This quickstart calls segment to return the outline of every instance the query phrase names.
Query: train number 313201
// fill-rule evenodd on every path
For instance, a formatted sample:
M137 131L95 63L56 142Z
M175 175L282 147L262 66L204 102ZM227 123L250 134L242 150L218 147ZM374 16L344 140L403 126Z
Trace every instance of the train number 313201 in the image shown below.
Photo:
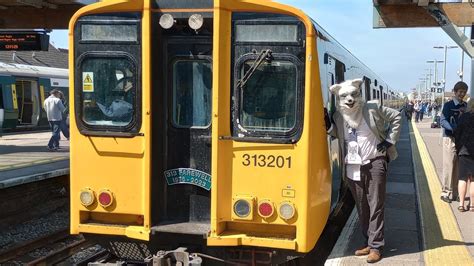
M252 155L248 154L243 154L242 157L243 160L242 163L244 166L267 167L274 168L272 167L283 168L291 168L291 156L288 157L280 156L256 154Z

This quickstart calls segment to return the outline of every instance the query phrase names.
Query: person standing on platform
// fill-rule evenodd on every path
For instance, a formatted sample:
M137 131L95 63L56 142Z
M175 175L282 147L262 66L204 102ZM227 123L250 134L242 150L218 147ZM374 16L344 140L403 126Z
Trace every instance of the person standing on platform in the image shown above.
M421 102L421 108L419 113L420 113L419 117L419 121L422 122L424 117L424 115L426 111L427 106L426 102Z
M458 185L459 203L458 210L462 212L469 210L474 213L474 99L470 99L467 104L466 112L460 117L458 126L454 132L455 145L458 158L459 180ZM464 207L464 203L468 186L470 191L469 193L470 205L467 209Z
M418 101L415 101L414 107L415 117L415 122L417 123L419 121L421 108L421 103L418 99Z
M406 104L405 110L405 114L407 118L407 121L411 121L414 110L414 105L412 101L408 101Z
M49 141L48 146L48 150L52 151L56 151L59 149L60 131L61 123L62 119L62 115L65 109L65 108L60 98L59 90L54 89L50 92L50 96L45 100L44 104L44 108L46 112L49 123L52 131L52 135Z
M364 246L354 252L356 256L367 256L367 263L374 263L381 260L385 243L384 236L384 213L388 162L397 158L397 152L394 144L399 140L402 115L397 110L385 107L372 102L365 103L360 87L364 79L353 79L330 87L330 91L337 97L337 109L331 118L326 111L325 116L326 128L329 134L337 138L343 153L345 165L343 172L348 185L355 200L361 227L364 238Z
M453 89L455 95L453 99L445 103L442 110L440 121L441 126L444 130L443 137L443 164L442 187L441 200L450 203L454 200L456 200L456 195L454 195L455 190L453 190L457 183L457 159L453 131L456 129L459 117L465 110L467 104L463 101L468 89L468 85L460 80L455 85Z

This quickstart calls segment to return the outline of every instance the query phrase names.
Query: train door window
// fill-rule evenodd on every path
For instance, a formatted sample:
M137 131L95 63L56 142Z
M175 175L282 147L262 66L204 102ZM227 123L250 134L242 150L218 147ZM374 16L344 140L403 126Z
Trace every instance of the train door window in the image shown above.
M377 93L377 99L380 99L380 91L375 92Z
M173 64L173 125L176 127L208 127L211 122L211 102L212 96L211 83L212 81L211 62L207 60L176 60Z
M241 58L237 64L236 73L236 80L239 80L236 87L235 93L236 101L238 105L234 121L234 132L241 136L255 137L264 136L273 135L287 139L299 132L301 126L302 80L303 80L300 68L301 64L298 59L292 56L283 56L275 57L270 61L263 61L259 64L254 64L256 55L249 55Z
M4 109L4 103L3 90L3 86L4 85L0 84L0 109Z
M383 86L379 86L380 96L380 104L382 104L383 106L384 98Z
M137 100L137 75L136 66L132 59L126 56L94 57L85 57L81 62L79 77L81 81L80 88L82 104L81 116L82 120L87 126L117 128L122 128L125 132L128 126L132 125L138 118L136 118L138 111Z
M332 113L336 110L336 98L334 94L332 93L330 93L330 104L328 110L331 114ZM330 73L329 74L329 83L330 81L329 87L335 84L334 74Z

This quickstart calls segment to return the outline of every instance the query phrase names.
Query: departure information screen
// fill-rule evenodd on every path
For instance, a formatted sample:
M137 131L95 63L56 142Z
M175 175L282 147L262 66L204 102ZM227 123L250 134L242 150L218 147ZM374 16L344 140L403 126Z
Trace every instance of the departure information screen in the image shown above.
M0 32L0 50L6 51L7 50L21 51L38 50L47 51L49 44L49 35L42 33L30 32L32 33Z

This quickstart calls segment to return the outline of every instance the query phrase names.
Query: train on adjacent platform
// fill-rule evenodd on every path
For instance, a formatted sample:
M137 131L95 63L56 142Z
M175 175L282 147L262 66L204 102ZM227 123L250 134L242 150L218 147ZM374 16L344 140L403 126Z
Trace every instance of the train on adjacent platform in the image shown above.
M185 254L194 252L207 255L200 257L210 264L210 257L227 261L243 261L242 254L257 254L262 262L281 263L312 252L328 221L340 211L348 191L341 173L342 162L337 141L326 135L323 109L335 110L336 100L328 91L331 85L347 79L364 78L362 92L366 100L377 100L382 104L397 108L401 100L398 93L299 9L265 0L122 0L101 2L81 8L70 21L70 58L71 157L71 234L82 233L101 241L116 255L125 260L142 260L162 251L154 259L163 260L167 257L193 259Z
M57 89L62 91L66 97L69 95L69 74L67 69L17 64L0 63L0 131L44 129L49 127L45 111L43 107L43 102L49 95L49 91L53 89Z

